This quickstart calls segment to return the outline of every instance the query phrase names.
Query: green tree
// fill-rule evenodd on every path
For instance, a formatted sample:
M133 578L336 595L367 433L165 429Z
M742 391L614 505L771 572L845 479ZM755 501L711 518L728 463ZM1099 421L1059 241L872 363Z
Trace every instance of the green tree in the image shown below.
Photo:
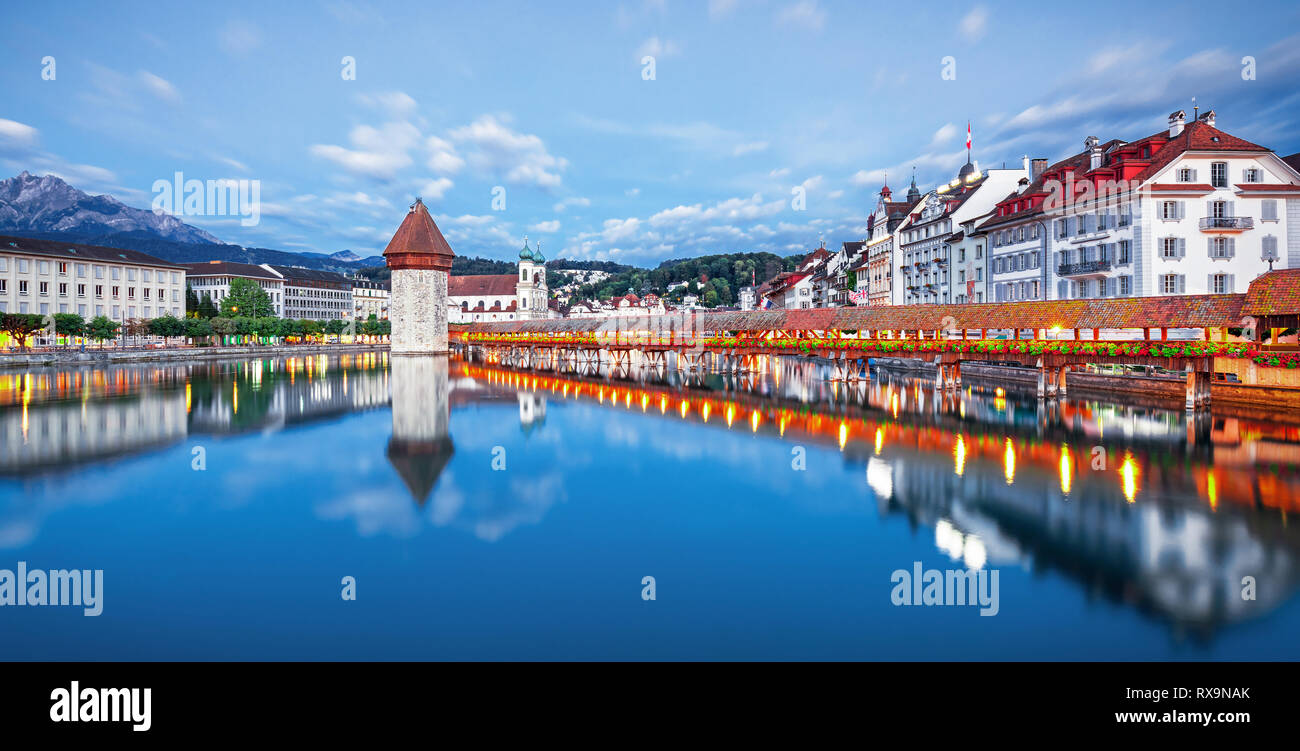
M0 330L12 337L22 350L27 348L27 339L36 332L44 329L44 317L38 314L9 313L0 316Z
M218 316L219 312L218 308L213 302L210 296L205 292L202 296L198 304L197 311L198 316L205 319L210 319Z
M210 325L215 335L224 337L235 333L235 324L233 319L225 317L216 317L210 320Z
M236 277L231 280L229 294L221 300L221 315L227 317L269 315L275 313L270 297L258 283L250 279Z
M324 330L326 334L338 336L342 334L346 328L345 322L339 319L332 319L325 323Z
M719 303L719 294L716 289L710 288L704 295L702 299L702 305L706 307L716 307Z
M100 343L101 349L104 341L115 339L119 335L121 328L120 324L102 315L99 315L92 319L87 326L86 333L89 338Z
M201 318L191 318L184 321L185 329L185 334L197 343L197 340L209 338L213 335L213 329L212 325L208 320Z
M81 315L72 313L56 313L54 317L56 333L68 337L80 336L84 334L86 324L84 319Z
M277 319L275 334L282 338L290 337L296 335L296 321L292 319Z
M198 315L199 304L199 297L187 282L185 295L186 305L186 317L194 317Z

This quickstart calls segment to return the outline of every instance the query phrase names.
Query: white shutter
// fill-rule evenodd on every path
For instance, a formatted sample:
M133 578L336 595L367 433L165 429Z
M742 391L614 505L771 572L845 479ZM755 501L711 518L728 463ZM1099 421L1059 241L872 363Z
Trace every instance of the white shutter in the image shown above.
M1185 248L1186 242L1185 238L1178 238L1177 243L1177 258L1180 259L1184 258L1186 252Z
M1177 277L1177 290L1178 294L1185 294L1186 289L1185 284L1186 276L1183 274L1179 274Z
M1206 292L1212 294L1216 292L1214 288L1214 280L1215 274L1211 273L1212 274L1207 274Z
M1197 181L1197 170L1192 168L1191 173L1191 180L1189 180L1193 183Z
M1235 293L1235 275L1231 274L1227 274L1227 282L1226 293Z
M1176 212L1177 219L1181 220L1185 218L1185 201L1176 201Z
M1225 201L1226 208L1225 209L1226 213L1226 217L1235 217L1234 208L1234 201Z
M1229 237L1227 240L1227 258L1235 258L1235 238Z

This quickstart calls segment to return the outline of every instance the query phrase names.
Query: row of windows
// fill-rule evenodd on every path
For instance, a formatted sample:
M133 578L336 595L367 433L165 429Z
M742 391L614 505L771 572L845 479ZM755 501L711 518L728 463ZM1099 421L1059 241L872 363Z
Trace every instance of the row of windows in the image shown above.
M30 294L30 284L28 280L18 280L16 287L18 295L23 296ZM41 296L50 296L50 282L40 281L37 285L37 294ZM57 283L57 295L65 297L70 295L70 283ZM87 297L88 284L76 284L76 297ZM104 298L105 285L94 285L93 290L95 298ZM8 280L0 278L0 294L8 294ZM167 290L158 287L156 300L163 301L167 299ZM142 299L150 301L152 292L150 288L141 288ZM136 299L137 288L133 287L127 287L127 299ZM111 297L119 299L121 287L114 285L111 289ZM171 298L172 302L178 302L180 298L178 289L171 289Z
M1213 162L1210 166L1210 184L1216 188L1226 188L1228 184L1228 162ZM1242 183L1263 183L1264 175L1263 170L1257 167L1250 167L1242 170ZM1198 169L1184 166L1177 171L1177 181L1184 183L1193 183L1197 182Z
M34 266L38 275L50 276L52 272L60 276L72 275L78 278L87 278L90 273L97 279L104 279L106 272L112 280L120 280L125 272L126 281L141 281L147 283L153 282L156 278L159 283L166 283L170 277L171 284L179 284L182 280L180 271L168 271L115 266L95 265L81 263L15 258L13 264L18 273L30 273ZM8 272L10 264L10 257L0 257L0 272Z
M148 318L155 317L155 308L151 305L140 308L136 306L102 305L94 305L93 316L109 315L114 320L123 320L123 311L127 319L139 317ZM0 300L0 313L15 312L23 314L36 313L48 315L54 312L50 303L41 303L34 307L27 302L18 302L16 310L10 312L9 303ZM157 306L156 311L157 316L171 315L177 317L181 317L180 306L169 307ZM91 315L91 306L84 304L76 305L76 313L84 317ZM57 313L73 313L71 304L62 303L57 306Z

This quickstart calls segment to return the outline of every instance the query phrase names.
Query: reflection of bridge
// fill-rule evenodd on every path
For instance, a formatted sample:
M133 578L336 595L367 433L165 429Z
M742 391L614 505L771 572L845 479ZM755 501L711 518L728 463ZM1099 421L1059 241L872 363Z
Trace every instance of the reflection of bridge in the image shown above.
M962 362L1010 362L1039 370L1037 397L1052 398L1065 393L1067 372L1097 361L1152 366L1186 372L1186 404L1189 409L1208 407L1215 359L1250 357L1259 352L1259 344L1231 336L1228 329L1252 325L1243 316L1249 295L1205 295L1111 300L1077 300L1049 302L813 309L780 311L709 313L606 319L537 320L475 324L452 333L454 346L480 348L493 360L512 366L575 374L626 373L634 369L741 372L754 370L757 357L773 355L800 355L823 359L832 367L834 379L851 381L869 378L868 361L875 357L919 358L936 364L936 387L960 389ZM1169 340L1170 330L1201 337L1195 340Z
M1286 520L1300 509L1300 432L1296 428L1199 414L1132 409L1105 423L1105 467L1098 468L1093 450L1109 411L1086 402L1024 403L1027 413L1055 415L1043 423L994 423L991 418L1016 408L1006 397L944 393L919 383L823 384L824 390L806 395L807 380L794 372L815 370L811 364L785 369L779 383L724 375L708 378L711 389L526 372L463 362L453 369L486 385L561 404L571 400L654 417L840 451L846 463L861 466L882 514L905 514L913 523L932 528L938 550L972 567L1011 565L1058 571L1096 595L1127 605L1204 638L1223 626L1267 614L1293 595L1300 577L1300 534ZM1214 448L1168 461L1192 422L1204 428ZM1256 577L1258 600L1239 596L1242 576ZM1130 441L1121 440L1126 428L1134 428ZM1161 414L1170 420L1161 436Z

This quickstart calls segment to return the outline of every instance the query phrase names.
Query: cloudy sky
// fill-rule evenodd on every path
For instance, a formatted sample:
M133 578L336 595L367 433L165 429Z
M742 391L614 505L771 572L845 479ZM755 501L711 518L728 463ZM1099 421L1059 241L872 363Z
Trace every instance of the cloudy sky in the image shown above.
M878 5L824 0L628 0L613 2L374 3L340 0L334 2L114 3L21 4L7 7L0 38L0 163L4 173L54 173L89 192L110 192L130 205L149 208L154 181L182 172L187 179L257 179L261 185L261 223L245 228L235 217L183 217L229 242L290 250L380 252L416 194L423 197L458 254L510 258L526 233L551 257L595 258L650 265L667 258L758 249L785 254L860 237L886 171L892 187L905 188L914 166L922 188L951 178L963 161L967 120L974 130L974 157L984 167L1019 164L1023 155L1056 159L1081 149L1085 137L1137 139L1163 128L1168 112L1198 104L1217 110L1219 128L1288 154L1300 151L1300 8L1286 2L1255 2L1248 13L1222 13L1222 3L1186 3L1146 15L1131 2Z

